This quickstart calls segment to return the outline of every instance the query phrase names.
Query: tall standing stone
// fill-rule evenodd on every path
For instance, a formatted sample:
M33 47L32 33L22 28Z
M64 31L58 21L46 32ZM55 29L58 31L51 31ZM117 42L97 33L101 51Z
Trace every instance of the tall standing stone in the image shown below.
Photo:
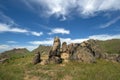
M60 51L61 43L59 37L55 37L54 40L52 48L49 53L49 61L51 61L55 63L61 63L62 61Z
M65 53L66 53L68 49L67 44L68 43L64 42L62 44L62 52Z
M41 60L40 56L41 57L40 52L39 51L38 53L35 53L35 55L33 59L33 64L36 64L40 62Z

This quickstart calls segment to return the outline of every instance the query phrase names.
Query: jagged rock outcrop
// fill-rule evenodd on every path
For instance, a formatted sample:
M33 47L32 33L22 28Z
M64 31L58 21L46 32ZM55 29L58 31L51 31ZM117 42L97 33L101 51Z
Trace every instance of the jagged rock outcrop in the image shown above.
M101 51L99 47L96 43L96 41L91 39L92 40L85 41L79 44L80 43L72 43L68 45L69 55L70 53L69 59L72 60L77 60L81 62L89 62L87 63L95 62L96 57L97 58L100 58L101 56Z
M101 58L102 54L101 55L102 52L99 46L100 45L98 45L96 40L91 39L87 41L83 41L85 42L81 43L81 46L88 48L90 51L91 49L92 55L96 58Z
M41 57L40 52L36 53L35 54L35 55L33 59L33 64L37 64L37 63L41 62Z
M95 62L95 58L92 54L92 51L90 49L86 47L79 46L77 47L76 48L74 53L70 55L70 60L75 60L81 62L91 63Z
M61 43L59 37L55 37L54 40L52 48L49 53L49 59L48 60L53 63L62 63L61 55L60 51Z

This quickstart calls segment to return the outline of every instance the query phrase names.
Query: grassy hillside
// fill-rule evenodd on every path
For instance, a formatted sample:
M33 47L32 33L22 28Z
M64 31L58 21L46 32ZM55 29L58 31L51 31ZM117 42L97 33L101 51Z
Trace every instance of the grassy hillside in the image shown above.
M43 54L48 54L49 50L50 52L51 46L47 46L41 45L40 46L32 51L32 53L36 53L39 52Z
M29 52L27 49L15 49L8 51L4 53L3 52L4 56L7 56L12 57L3 64L0 64L0 80L120 80L120 63L107 61L105 60L97 60L97 63L90 63L92 64L76 62L70 61L66 63L66 62L61 63L63 64L56 64L40 65L42 64L33 65L32 62L34 55L35 52L39 51L44 54L40 55L42 56L42 59L47 59L48 55L43 53L47 53L49 51L50 47L51 46L39 46L39 47L32 52L33 53ZM98 43L102 49L103 50L106 52L111 53L109 54L115 53L120 54L120 40L116 39L112 40L104 41L98 41Z
M0 64L0 80L119 80L120 78L120 64L118 63L114 63L103 60L98 60L97 63L89 64L86 63L72 62L65 63L65 62L61 64L56 64L40 65L41 64L34 65L30 62L32 62L33 54L28 54L27 56L23 58L19 58L14 60L9 60L9 62L8 63ZM43 58L45 55L41 58L43 59Z
M18 49L14 49L7 51L4 52L0 54L0 59L5 58L12 58L10 59L16 58L23 57L27 55L27 54L31 52L29 51L25 48L20 48Z
M99 44L102 49L103 50L108 53L111 54L115 54L113 53L117 54L115 53L120 54L120 39L113 39L111 40L103 41L99 41Z

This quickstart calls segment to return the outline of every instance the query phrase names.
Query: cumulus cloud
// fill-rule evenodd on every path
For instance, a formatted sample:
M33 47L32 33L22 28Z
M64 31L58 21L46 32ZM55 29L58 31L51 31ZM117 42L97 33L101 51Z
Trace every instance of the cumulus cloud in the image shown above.
M44 34L41 32L29 31L29 30L16 27L12 27L12 25L1 23L0 24L0 33L8 32L19 33L23 33L30 34L36 36L40 36Z
M120 34L112 35L104 34L100 34L102 35L95 35L89 36L86 38L70 39L72 38L60 38L62 44L62 42L67 42L68 44L71 43L80 43L87 40L91 39L100 40L105 40L116 39L120 39ZM53 43L53 38L49 38L49 39L41 41L31 41L28 43L32 44L37 45L43 44L41 45L52 45Z
M54 34L70 34L70 31L63 28L55 28L50 30L52 31L48 33L49 35Z
M71 14L75 14L76 13L80 15L80 16L82 15L87 16L91 16L95 15L95 14L100 12L111 11L120 10L120 1L118 0L31 0L27 1L29 0L24 0L25 5L27 2L27 6L30 8L34 9L34 11L38 11L38 13L42 10L38 7L42 7L43 13L45 13L45 15L47 14L48 16L55 15L57 17L63 16L62 17L63 19L61 20L67 20L65 19L69 16L71 16Z
M39 36L43 35L43 32L31 32L32 35Z
M106 28L112 25L113 24L114 24L118 21L120 20L120 16L119 16L114 19L110 21L105 24L101 25L100 28Z

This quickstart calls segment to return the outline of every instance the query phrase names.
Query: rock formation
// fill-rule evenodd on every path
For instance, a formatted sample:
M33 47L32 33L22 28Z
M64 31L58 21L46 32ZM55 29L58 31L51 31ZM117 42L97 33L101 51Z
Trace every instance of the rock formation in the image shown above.
M62 44L62 53L66 53L68 50L67 44L68 43L64 42Z
M40 52L36 53L35 54L35 55L33 59L33 64L36 64L40 62L41 61L41 57Z
M96 57L97 58L100 58L101 56L101 50L100 50L98 45L96 44L95 40L91 40L93 39L86 41L85 41L81 43L72 43L68 45L69 59L72 60L76 60L82 62L89 62L87 63L95 62Z
M59 37L55 37L54 40L52 48L49 53L49 59L47 59L51 62L56 63L61 63L62 62L60 50L61 44Z

